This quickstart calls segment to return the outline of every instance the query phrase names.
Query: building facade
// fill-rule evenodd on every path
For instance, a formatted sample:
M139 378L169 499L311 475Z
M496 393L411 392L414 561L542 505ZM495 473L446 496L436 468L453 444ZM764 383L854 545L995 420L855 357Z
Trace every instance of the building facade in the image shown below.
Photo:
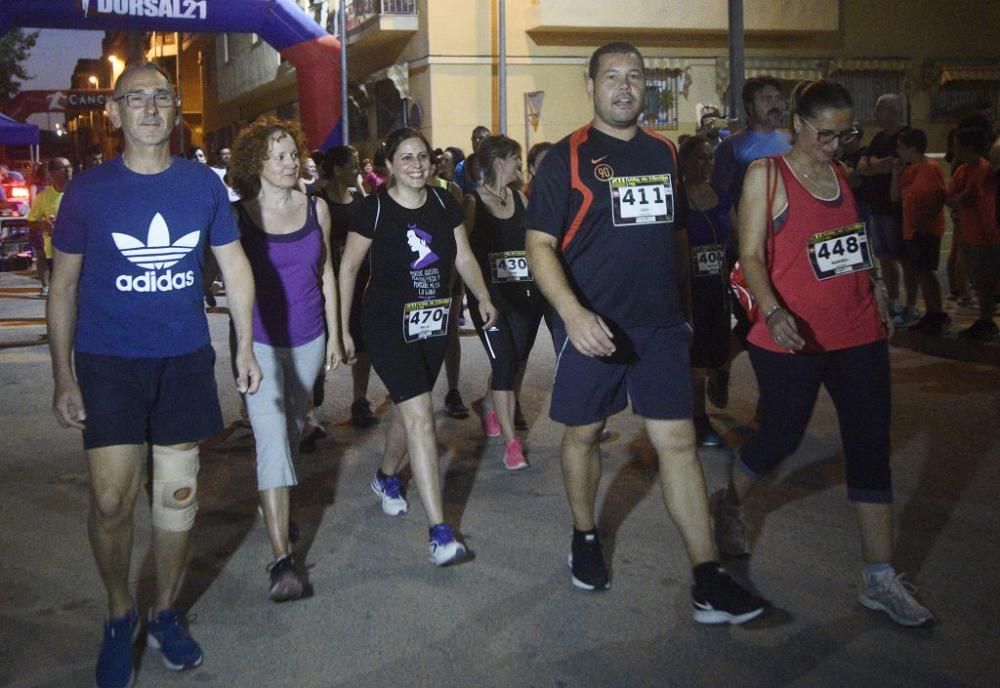
M585 92L586 60L597 46L613 40L630 40L643 51L648 67L646 124L674 135L694 131L702 106L713 105L724 111L728 87L727 0L615 0L509 0L505 1L506 99L502 104L499 61L499 0L348 0L346 16L351 113L349 139L367 153L388 130L405 123L420 127L435 146L456 145L468 149L471 130L481 123L499 132L501 106L506 116L507 134L525 144L558 139L590 119L591 107ZM879 4L863 0L745 0L746 76L772 74L790 87L800 79L826 77L843 82L854 92L858 120L872 125L875 97L884 92L900 92L907 98L909 123L929 131L932 150L943 150L945 134L961 112L986 103L995 118L1000 110L1000 51L994 28L1000 24L1000 3L971 0L952 0L945 12L932 0L888 0ZM295 73L276 51L253 35L215 35L214 44L200 48L204 90L200 128L207 144L229 143L240 126L261 114L297 117ZM298 0L305 11L336 35L339 1Z

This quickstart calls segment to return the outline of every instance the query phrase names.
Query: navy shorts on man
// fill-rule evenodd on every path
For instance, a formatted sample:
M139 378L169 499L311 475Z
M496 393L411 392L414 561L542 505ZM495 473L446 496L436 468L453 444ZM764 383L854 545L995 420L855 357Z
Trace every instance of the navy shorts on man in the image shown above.
M550 409L551 420L573 427L599 422L625 409L630 400L634 412L645 418L664 420L691 419L693 399L690 372L689 350L691 330L686 322L667 327L635 327L616 332L614 339L617 351L610 357L587 357L576 350L562 329L558 327L553 333L557 356L554 385Z
M75 356L75 369L87 415L83 436L85 450L108 446L151 443L162 446L169 446L197 441L221 431L223 426L215 379L215 353L210 345L188 354L166 358L126 358L77 352Z

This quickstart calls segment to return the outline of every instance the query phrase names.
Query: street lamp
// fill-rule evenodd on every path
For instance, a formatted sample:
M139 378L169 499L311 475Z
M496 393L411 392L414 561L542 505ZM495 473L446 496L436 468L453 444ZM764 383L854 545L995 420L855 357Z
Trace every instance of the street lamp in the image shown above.
M94 75L89 75L88 80L89 84L96 90L99 86L99 82L98 77Z

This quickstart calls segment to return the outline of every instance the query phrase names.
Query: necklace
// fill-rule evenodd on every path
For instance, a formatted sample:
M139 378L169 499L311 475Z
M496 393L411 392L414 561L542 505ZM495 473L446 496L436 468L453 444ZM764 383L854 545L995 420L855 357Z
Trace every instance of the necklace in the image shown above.
M497 199L502 207L506 206L507 187L502 187L502 195L495 192L487 185L483 183L482 188L484 189L491 195Z

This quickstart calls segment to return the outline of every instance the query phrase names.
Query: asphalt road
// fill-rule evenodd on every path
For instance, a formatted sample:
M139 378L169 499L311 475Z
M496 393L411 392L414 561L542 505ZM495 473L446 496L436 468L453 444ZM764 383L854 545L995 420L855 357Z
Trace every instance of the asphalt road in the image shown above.
M623 413L610 420L612 439L604 445L599 521L614 583L604 594L585 593L572 587L565 562L571 531L558 462L559 427L546 418L554 356L546 333L541 333L531 361L522 404L533 428L525 435L531 469L510 475L501 467L502 446L485 443L476 415L462 422L438 415L438 431L448 519L458 523L476 557L462 565L440 571L427 562L426 521L415 494L405 518L384 517L367 485L382 450L382 430L355 430L346 424L350 375L343 369L329 377L323 416L333 432L302 460L292 510L304 533L297 555L308 564L313 597L277 607L266 596L269 549L256 509L253 437L235 424L239 405L229 381L225 314L208 315L219 356L217 372L228 429L203 448L201 501L190 570L180 595L205 654L203 667L179 675L164 669L153 651L142 653L139 687L309 688L415 686L531 687L874 686L999 686L1000 548L1000 367L936 358L894 347L893 457L898 537L897 569L906 572L940 621L933 629L904 629L855 603L860 558L855 521L846 500L837 425L828 397L822 396L802 447L755 494L749 508L754 534L754 556L731 567L776 604L771 616L738 628L701 626L690 620L690 569L660 496L655 458L634 415ZM28 276L0 272L0 687L23 688L91 686L105 602L86 536L87 476L78 433L60 429L49 411L51 388L47 349L41 344L43 304ZM711 416L735 446L746 437L756 395L752 373L744 355L734 366L731 403ZM142 608L151 602L148 511L138 508L133 574ZM483 394L487 365L477 339L464 338L462 392L468 401ZM700 452L710 490L722 486L730 453L715 448ZM382 403L385 388L375 379L370 397ZM442 405L443 379L434 396Z

